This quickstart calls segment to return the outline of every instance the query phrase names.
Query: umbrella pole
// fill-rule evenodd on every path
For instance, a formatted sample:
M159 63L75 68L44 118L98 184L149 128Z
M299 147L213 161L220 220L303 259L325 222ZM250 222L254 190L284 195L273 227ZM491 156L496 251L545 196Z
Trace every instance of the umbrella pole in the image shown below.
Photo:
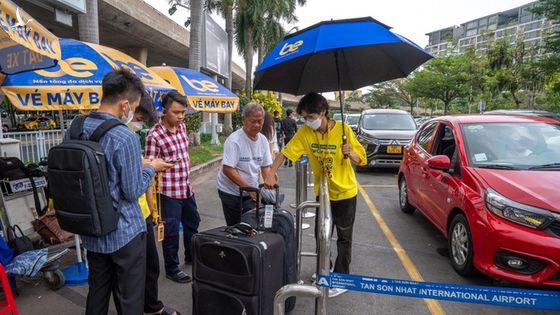
M345 131L345 127L344 104L343 96L341 88L340 71L338 54L340 53L337 51L335 51L335 59L337 75L337 79L339 95L340 107L342 126L342 141L343 145L347 143L347 139ZM349 157L346 155L344 155L344 159L346 159Z

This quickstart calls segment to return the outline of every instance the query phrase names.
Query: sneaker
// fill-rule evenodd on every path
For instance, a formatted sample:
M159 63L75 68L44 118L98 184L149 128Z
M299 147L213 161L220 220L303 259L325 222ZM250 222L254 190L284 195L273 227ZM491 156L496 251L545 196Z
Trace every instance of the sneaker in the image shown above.
M337 288L333 288L329 289L329 297L336 297L347 292L348 291L347 289Z
M182 271L180 271L174 274L166 274L166 277L171 280L178 283L188 283L192 281L192 279L189 275Z

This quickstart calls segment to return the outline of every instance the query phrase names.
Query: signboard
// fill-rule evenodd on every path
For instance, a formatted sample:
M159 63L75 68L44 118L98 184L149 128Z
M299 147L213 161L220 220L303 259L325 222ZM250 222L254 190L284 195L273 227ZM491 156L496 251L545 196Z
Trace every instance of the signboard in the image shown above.
M201 67L213 73L225 78L228 78L229 74L228 63L228 49L227 34L208 14L204 14L203 23L204 27L202 32L201 59Z
M86 0L45 0L45 2L48 2L57 7L65 8L77 13L85 13L87 12L86 7Z

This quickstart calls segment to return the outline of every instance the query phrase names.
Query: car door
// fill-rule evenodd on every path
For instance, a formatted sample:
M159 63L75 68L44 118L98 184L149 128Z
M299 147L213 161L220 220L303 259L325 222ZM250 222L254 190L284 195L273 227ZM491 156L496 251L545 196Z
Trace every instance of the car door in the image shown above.
M420 208L421 212L425 207L425 202L422 190L422 185L424 185L425 179L422 169L426 162L425 162L431 155L427 152L430 152L437 123L438 122L432 122L423 126L422 130L419 130L415 139L408 151L406 163L408 165L407 172L408 191L410 200L413 204Z
M427 204L426 207L430 209L431 219L444 233L446 228L448 213L452 205L456 203L461 182L460 175L460 170L458 160L458 151L456 135L451 124L441 122L436 131L431 151L431 156L444 155L448 156L451 162L451 169L446 171L429 168L426 163L427 170L425 173L426 184L424 186Z

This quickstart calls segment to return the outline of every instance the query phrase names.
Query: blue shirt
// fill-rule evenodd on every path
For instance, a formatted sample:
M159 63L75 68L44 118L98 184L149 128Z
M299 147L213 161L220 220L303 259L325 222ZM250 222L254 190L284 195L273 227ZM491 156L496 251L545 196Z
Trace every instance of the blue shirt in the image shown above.
M86 236L81 236L85 248L90 251L98 253L113 253L127 244L139 234L146 231L146 225L138 203L138 197L144 193L151 184L152 177L156 174L154 168L150 166L142 170L141 150L138 136L125 126L118 126L111 129L102 136L99 142L104 149L106 161L109 188L113 202L113 207L117 207L121 201L120 216L116 230L106 235L100 237ZM93 112L85 119L83 131L85 137L89 137L93 132L104 120L117 118L109 113ZM66 132L64 139L70 139L70 133Z

